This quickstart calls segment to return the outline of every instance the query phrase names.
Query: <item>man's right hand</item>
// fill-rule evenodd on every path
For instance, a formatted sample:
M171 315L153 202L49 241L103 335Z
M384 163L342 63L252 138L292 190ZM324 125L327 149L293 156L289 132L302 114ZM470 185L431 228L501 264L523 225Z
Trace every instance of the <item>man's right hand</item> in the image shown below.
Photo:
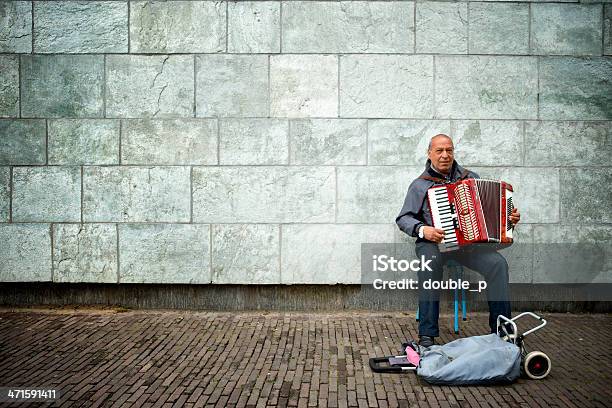
M423 230L423 234L424 238L428 240L433 242L440 243L444 238L444 232L443 230L428 226L424 226Z

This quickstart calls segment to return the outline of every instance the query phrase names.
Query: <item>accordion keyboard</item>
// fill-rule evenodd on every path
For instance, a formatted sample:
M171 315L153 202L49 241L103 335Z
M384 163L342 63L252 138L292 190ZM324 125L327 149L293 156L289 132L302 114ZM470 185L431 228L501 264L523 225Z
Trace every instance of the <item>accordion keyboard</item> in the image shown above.
M455 230L456 222L456 217L457 217L452 204L449 200L446 192L446 188L442 186L439 188L433 188L429 190L432 219L434 227L442 229L444 232L444 238L441 243L443 248L447 250L451 250L458 247L458 242Z

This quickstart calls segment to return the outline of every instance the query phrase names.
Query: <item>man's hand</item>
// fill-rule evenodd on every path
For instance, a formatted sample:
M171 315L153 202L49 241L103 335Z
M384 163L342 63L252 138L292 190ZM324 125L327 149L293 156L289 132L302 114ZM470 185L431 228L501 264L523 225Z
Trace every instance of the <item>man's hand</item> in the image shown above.
M428 226L424 226L423 228L423 232L424 238L428 240L433 242L440 243L444 237L444 232L443 230Z
M517 208L513 208L512 212L509 217L510 222L514 225L516 225L520 220L520 214Z

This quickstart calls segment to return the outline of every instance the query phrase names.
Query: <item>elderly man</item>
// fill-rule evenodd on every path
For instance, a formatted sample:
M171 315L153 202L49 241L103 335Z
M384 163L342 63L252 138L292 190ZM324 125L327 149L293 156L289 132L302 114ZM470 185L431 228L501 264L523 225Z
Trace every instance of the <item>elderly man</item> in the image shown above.
M457 250L440 254L437 243L441 242L444 237L444 230L434 228L426 196L427 190L435 184L455 181L466 178L478 178L478 175L459 166L454 159L454 147L451 138L444 134L438 134L431 139L428 150L428 158L425 170L420 177L413 181L409 187L402 209L396 219L396 223L402 231L411 236L416 237L416 254L432 261L429 265L433 272L423 271L418 272L419 283L429 279L441 281L445 262L452 259L481 274L487 282L487 292L490 315L489 322L492 334L496 332L496 321L499 314L510 317L511 313L508 290L508 265L504 257L496 251L490 249L471 251ZM438 318L439 314L439 291L427 290L419 287L419 343L423 346L427 347L435 343L435 337L439 336ZM510 216L510 220L514 225L520 221L520 215L516 207Z

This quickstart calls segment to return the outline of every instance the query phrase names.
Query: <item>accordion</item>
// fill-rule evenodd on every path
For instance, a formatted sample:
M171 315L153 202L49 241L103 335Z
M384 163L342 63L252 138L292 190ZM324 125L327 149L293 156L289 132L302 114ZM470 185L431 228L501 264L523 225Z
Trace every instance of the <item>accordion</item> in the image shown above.
M466 179L455 182L431 187L427 193L428 201L434 227L444 230L445 237L439 245L440 252L446 252L456 250L463 246L476 243L497 243L496 248L507 246L513 242L513 224L508 220L513 208L512 196L513 190L511 185L502 181L479 179Z

